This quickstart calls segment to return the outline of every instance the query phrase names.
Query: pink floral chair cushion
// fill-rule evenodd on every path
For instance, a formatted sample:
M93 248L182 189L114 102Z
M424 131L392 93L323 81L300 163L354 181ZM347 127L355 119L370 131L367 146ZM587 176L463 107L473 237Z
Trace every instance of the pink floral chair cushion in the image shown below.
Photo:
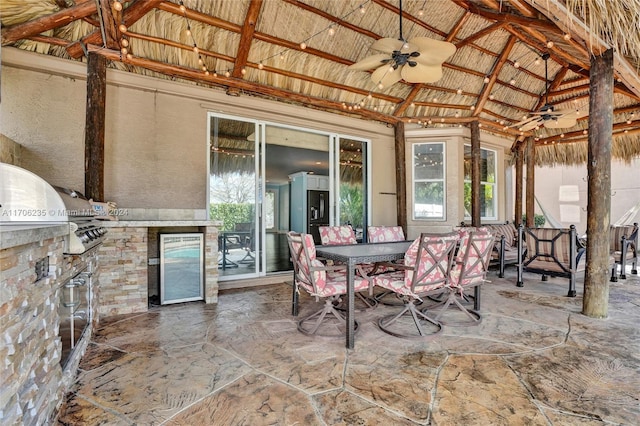
M327 266L316 258L315 245L312 234L299 234L289 233L289 242L293 260L298 264L294 269L296 273L296 283L303 288L313 296L320 298L343 294L346 294L347 289L346 284L346 266ZM356 292L370 289L370 284L369 280L360 276L354 277L354 288Z
M403 295L409 296L419 300L421 296L448 285L449 273L451 267L452 253L459 238L455 232L450 234L436 235L424 234L413 242L406 252L404 260L404 270L395 271L371 277L373 284Z
M320 226L319 231L322 245L339 245L356 244L357 242L354 230L348 225L342 225L340 226Z
M368 241L372 243L390 242L397 241L405 241L405 236L402 227L398 226L368 226Z
M450 274L450 286L460 288L461 292L463 287L482 283L485 279L492 253L495 237L487 230L482 230L479 228L476 232L465 230L459 230L460 239L459 248L456 254Z

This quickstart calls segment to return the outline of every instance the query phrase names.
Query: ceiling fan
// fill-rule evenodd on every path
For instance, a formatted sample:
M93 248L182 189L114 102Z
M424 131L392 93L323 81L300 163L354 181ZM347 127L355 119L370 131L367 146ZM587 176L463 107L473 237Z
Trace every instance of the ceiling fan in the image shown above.
M545 65L545 104L541 107L539 111L532 112L531 116L509 127L515 127L522 131L527 131L532 130L544 125L544 127L558 129L573 127L577 124L577 119L584 117L588 115L588 109L584 108L580 109L568 109L556 110L554 105L549 104L548 96L549 92L548 77L548 60L550 56L547 52L542 55Z
M456 52L456 48L453 44L424 37L417 37L407 41L403 38L402 25L402 0L399 0L399 7L400 11L399 18L399 39L383 38L375 41L370 48L384 53L373 55L351 65L348 69L363 71L376 68L371 77L373 82L386 88L402 79L410 83L430 83L439 80L442 76L442 63Z

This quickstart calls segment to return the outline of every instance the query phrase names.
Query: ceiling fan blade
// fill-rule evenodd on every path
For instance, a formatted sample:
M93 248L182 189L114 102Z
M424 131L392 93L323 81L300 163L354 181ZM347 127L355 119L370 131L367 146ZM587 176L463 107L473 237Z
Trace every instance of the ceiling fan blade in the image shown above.
M404 67L400 67L392 71L388 65L383 65L374 71L371 76L371 80L376 84L382 84L383 88L386 88L396 83L402 78L401 71Z
M402 67L401 75L404 80L411 83L431 83L439 80L442 76L443 72L440 64L436 65L424 65L419 63L412 67L406 65Z
M547 128L559 129L568 128L575 126L577 122L575 118L571 117L558 117L560 118L547 120L544 122L544 126Z
M515 127L517 128L522 126L532 121L536 121L541 120L541 118L536 116L531 116L510 126L508 127Z
M401 40L390 38L383 38L376 41L371 45L370 49L381 51L387 53L391 53L394 51L400 51L405 43Z
M353 70L358 70L363 71L379 67L383 65L383 61L390 60L390 56L387 54L377 54L365 58L349 66L348 69Z
M409 41L409 43L417 46L417 50L422 54L414 59L424 65L438 65L443 63L456 52L456 47L451 43L432 39L425 37L417 37Z
M536 119L530 121L518 127L518 130L523 131L527 131L532 130L539 126L540 126L543 121L540 118L536 117Z

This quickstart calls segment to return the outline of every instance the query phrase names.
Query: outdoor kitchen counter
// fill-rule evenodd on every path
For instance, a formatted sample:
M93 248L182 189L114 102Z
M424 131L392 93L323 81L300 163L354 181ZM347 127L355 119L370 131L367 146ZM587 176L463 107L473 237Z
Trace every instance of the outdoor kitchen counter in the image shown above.
M104 242L99 249L100 263L102 271L100 285L100 317L148 311L150 296L157 294L158 258L158 235L164 233L202 232L204 236L204 257L205 261L204 282L204 303L218 303L218 231L222 224L220 221L204 220L169 220L129 220L103 221L102 225L107 229Z
M31 225L24 225L4 224L0 224L0 249L6 249L61 236L69 235L69 226L67 223L63 224L45 225L38 223Z

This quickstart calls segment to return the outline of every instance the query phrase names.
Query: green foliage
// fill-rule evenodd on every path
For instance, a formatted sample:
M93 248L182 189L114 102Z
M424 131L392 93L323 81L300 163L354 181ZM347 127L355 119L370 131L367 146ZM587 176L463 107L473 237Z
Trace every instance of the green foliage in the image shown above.
M212 220L218 220L223 222L221 231L227 231L234 230L236 223L244 223L253 221L254 213L254 204L250 203L244 203L240 204L232 203L218 203L210 205L210 216Z
M340 187L340 223L345 224L350 223L354 229L363 227L363 206L362 189L361 185L350 185L343 182Z
M534 214L534 226L538 228L544 226L546 222L546 218L541 214ZM522 222L526 224L526 215L523 214L522 218Z

